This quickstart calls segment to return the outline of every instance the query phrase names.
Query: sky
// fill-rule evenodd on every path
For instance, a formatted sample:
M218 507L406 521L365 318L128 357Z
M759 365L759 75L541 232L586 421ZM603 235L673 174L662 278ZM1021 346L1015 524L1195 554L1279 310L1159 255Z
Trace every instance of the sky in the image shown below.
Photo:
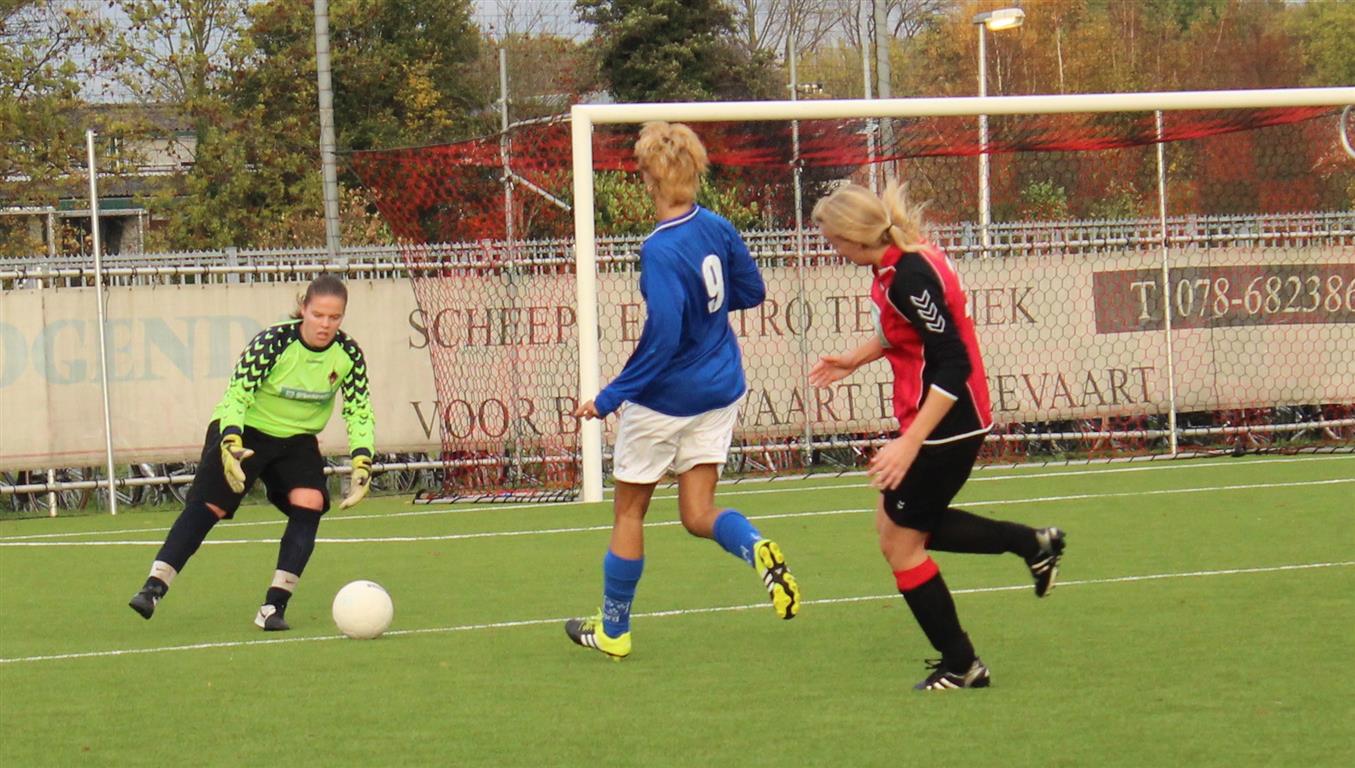
M574 12L574 0L473 0L473 19L481 28L493 36L512 33L537 34L549 33L580 39L588 36L590 28L577 21ZM59 0L64 6L83 6L86 10L117 22L125 22L125 18L118 9L112 7L104 0ZM118 101L125 97L119 87L100 79L87 84L83 94L92 101Z
M475 20L483 29L497 33L527 33L532 34L549 33L578 38L587 37L590 28L578 22L574 15L574 0L474 0Z

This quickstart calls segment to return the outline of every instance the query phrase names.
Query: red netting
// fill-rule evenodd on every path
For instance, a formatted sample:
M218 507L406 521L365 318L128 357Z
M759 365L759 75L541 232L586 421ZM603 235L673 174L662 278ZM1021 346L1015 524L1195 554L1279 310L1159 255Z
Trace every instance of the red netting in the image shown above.
M1355 440L1355 382L1338 371L1355 369L1355 259L1351 249L1355 204L1355 165L1337 142L1338 110L1321 108L1164 112L1161 135L1153 113L994 116L987 147L979 146L975 118L721 123L695 124L713 163L702 201L738 225L763 269L770 299L737 319L750 385L730 470L778 472L811 466L860 465L873 438L891 429L878 370L827 393L806 386L807 364L864 332L859 278L810 233L795 234L797 189L803 215L832 183L899 176L928 207L934 238L960 261L985 353L998 422L987 461L1161 453L1174 416L1182 445L1235 445L1240 434L1345 443ZM421 311L435 327L430 347L442 421L443 456L461 463L445 477L447 494L569 488L576 482L577 426L570 415L578 389L569 124L559 120L520 126L501 136L433 147L355 153L352 164L406 250ZM594 127L594 174L603 382L620 371L644 321L635 276L638 239L652 228L651 210L631 159L636 125ZM979 195L975 155L986 150L991 164L992 243L982 246L974 225ZM1170 279L1159 286L1164 250L1158 211L1158 141L1165 142ZM1160 309L1164 292L1174 304L1170 329ZM1271 433L1265 424L1318 424ZM1170 360L1162 337L1176 341Z
M507 240L510 205L515 239L569 237L573 222L565 206L570 199L570 130L566 119L519 127L502 136L428 147L353 153L351 162L399 239L412 243ZM1332 146L1330 123L1316 120L1336 113L1330 106L1165 113L1161 140L1174 144L1220 136L1181 161L1195 167L1195 179L1175 178L1184 187L1170 201L1182 211L1206 214L1288 211L1329 209L1343 201L1345 190L1325 181L1320 171ZM1105 114L994 116L989 121L994 221L1017 217L1023 189L1034 179L1059 183L1075 217L1095 214L1076 203L1125 193L1117 184L1133 180L1144 210L1155 210L1156 170L1151 157L1119 156L1119 164L1106 165L1106 150L1151 146L1159 141L1152 113L1109 113ZM797 155L809 181L840 178L873 164L897 164L906 177L907 167L925 159L970 158L980 153L974 118L931 117L901 120L800 121ZM705 123L696 127L710 154L714 182L747 202L762 202L760 226L770 230L794 226L794 208L786 182L797 157L791 123ZM968 163L925 177L917 190L945 220L964 220L977 206L977 182ZM633 172L634 126L597 126L594 143L594 171ZM505 202L505 178L513 179L518 190L511 203ZM872 146L872 136L893 136L888 146Z

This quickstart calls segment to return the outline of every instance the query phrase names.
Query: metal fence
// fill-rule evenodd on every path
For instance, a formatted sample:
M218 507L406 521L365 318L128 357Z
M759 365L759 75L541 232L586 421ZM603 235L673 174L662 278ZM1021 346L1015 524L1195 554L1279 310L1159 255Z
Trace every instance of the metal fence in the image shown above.
M572 242L565 240L510 243L494 242L345 248L341 263L328 262L323 248L272 250L225 249L213 251L146 254L115 254L104 257L103 271L109 286L299 282L321 272L337 272L351 279L389 280L436 273L446 267L505 262L567 271L573 269ZM1183 216L1168 219L1165 242L1169 247L1216 248L1250 248L1355 247L1355 211L1237 216ZM1053 254L1077 257L1159 249L1165 244L1160 219L1030 222L992 225L989 252L995 259ZM62 467L10 473L0 477L0 512L36 515L101 503L108 483L104 469ZM0 259L0 292L93 286L94 274L91 256L74 255ZM192 478L192 463L121 465L116 483L121 504L177 503ZM1351 419L1326 419L1296 410L1282 423L1180 425L1178 435L1213 434L1265 441L1278 434L1299 435L1352 429ZM429 446L429 453L378 456L378 488L397 493L437 485L449 463L439 460L437 447ZM827 246L818 237L792 231L746 232L746 240L757 261L766 266L794 263L802 254L829 256ZM1134 428L1068 431L1044 429L1027 435L1016 431L998 435L998 441L1155 440L1165 435L1161 425L1145 423ZM933 226L930 237L957 259L979 258L983 250L976 225ZM637 256L641 237L602 238L597 245L600 264L632 262ZM784 446L753 444L735 447L734 469L765 470ZM822 453L831 469L833 450L861 453L879 441L869 436L858 439L824 437L808 446ZM336 463L329 472L342 477L348 469ZM837 464L847 469L860 462L848 457Z
M408 247L396 245L345 247L340 262L331 262L324 247L287 249L235 249L157 253L108 254L102 257L107 285L126 285L293 282L324 272L342 273L350 279L386 279L437 272L441 267L474 261L511 259L519 264L542 263L572 266L572 242L568 240L424 244ZM1245 246L1264 247L1355 244L1355 211L1233 216L1169 216L1166 245L1212 247ZM1159 219L1127 219L1006 223L991 225L990 255L1001 257L1050 253L1095 255L1117 250L1155 248L1165 244ZM88 286L95 284L92 255L68 254L52 257L0 258L0 290ZM982 250L978 226L966 224L932 226L930 238L957 259L978 257ZM800 243L795 231L761 231L744 233L750 249L760 261L797 256ZM642 236L599 239L599 261L635 259ZM805 246L815 252L826 252L826 245L816 236L806 236Z

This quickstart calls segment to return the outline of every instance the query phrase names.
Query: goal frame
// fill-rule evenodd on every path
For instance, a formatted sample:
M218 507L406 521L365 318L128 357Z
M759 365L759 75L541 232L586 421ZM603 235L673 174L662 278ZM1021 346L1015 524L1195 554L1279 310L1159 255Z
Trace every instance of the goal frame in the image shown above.
M637 124L655 120L693 122L841 119L1124 112L1154 112L1191 110L1338 106L1355 104L1355 87L1311 88L1109 94L835 100L608 104L582 104L571 107L571 126L579 377L580 399L592 398L600 389L600 356L592 135L595 124ZM601 420L585 420L580 426L582 501L594 503L603 499L602 451L603 435ZM1164 291L1163 302L1169 301L1168 291Z

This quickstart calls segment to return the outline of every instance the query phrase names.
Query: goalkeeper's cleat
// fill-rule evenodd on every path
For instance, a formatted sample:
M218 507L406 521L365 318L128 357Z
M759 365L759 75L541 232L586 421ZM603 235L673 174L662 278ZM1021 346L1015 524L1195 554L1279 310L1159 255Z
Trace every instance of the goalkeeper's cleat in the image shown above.
M932 671L925 679L914 686L914 690L947 690L965 688L988 688L991 682L989 669L976 657L967 672L960 674L954 673L947 670L942 660L935 660L928 662L928 666Z
M565 632L573 642L581 646L594 649L618 661L628 656L631 651L631 639L630 632L626 632L615 638L608 636L603 627L600 611L591 618L570 620L565 623Z
M153 615L159 600L163 597L164 591L148 585L139 590L130 600L128 605L145 619L149 620Z
M1037 597L1044 597L1054 588L1061 558L1065 548L1066 535L1060 528L1050 527L1036 530L1035 534L1040 548L1038 553L1026 562L1034 579L1035 593Z
M263 604L258 611L254 620L255 625L266 631L286 631L291 629L285 619L283 611L271 604Z
M798 613L801 602L801 594L797 582L788 569L779 546L771 540L763 539L754 546L754 563L771 598L775 611L780 618L788 620L794 618Z

